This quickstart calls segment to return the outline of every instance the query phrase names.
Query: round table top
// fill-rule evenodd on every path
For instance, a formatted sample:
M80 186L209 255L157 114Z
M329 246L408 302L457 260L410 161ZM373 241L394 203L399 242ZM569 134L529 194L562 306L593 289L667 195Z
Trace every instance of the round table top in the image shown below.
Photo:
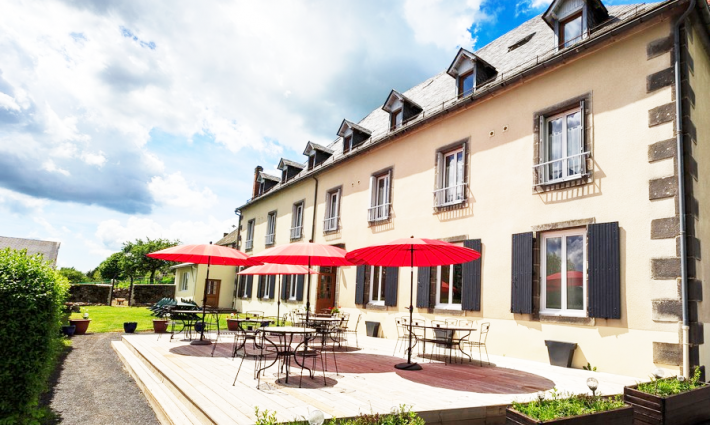
M339 317L309 317L308 321L321 321L325 322L340 321L343 319Z
M172 310L171 309L170 314L176 313L181 314L202 314L202 310Z
M271 333L289 333L298 334L315 333L317 329L292 326L285 326L281 327L264 327L260 328L260 330Z

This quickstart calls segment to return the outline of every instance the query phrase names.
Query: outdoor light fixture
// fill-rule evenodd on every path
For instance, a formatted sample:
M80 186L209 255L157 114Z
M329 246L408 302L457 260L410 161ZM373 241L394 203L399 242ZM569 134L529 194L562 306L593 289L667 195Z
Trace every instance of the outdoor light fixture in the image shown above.
M323 412L317 409L316 409L312 411L311 410L308 416L308 421L310 425L322 425L324 421L325 418Z
M595 393L598 387L598 380L592 377L591 377L587 379L586 383L589 389L592 391L594 397L595 395Z
M545 398L545 392L541 391L538 391L537 393L537 397L540 402L544 400Z
M677 378L678 381L682 383L683 382L686 380L685 376L681 375L678 375Z

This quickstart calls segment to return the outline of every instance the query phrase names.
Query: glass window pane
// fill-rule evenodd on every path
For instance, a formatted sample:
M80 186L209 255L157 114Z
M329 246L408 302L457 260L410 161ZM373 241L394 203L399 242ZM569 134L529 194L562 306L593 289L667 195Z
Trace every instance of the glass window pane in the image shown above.
M583 273L584 261L584 240L582 235L577 235L573 236L567 236L566 241L566 268L567 302L567 309L578 310L582 310L584 306L583 300L584 290L584 277Z
M449 304L449 294L451 278L450 273L450 268L451 267L447 266L440 267L441 272L440 289L439 304Z
M564 39L565 43L564 46L566 47L576 43L581 40L582 30L582 17L578 15L578 17L564 24Z
M379 291L378 300L380 301L384 301L385 297L386 277L386 269L385 267L381 267L379 277L380 280L379 285Z
M561 283L562 277L560 272L562 259L561 254L561 238L547 238L545 247L546 251L546 268L545 272L546 280L546 295L545 304L548 309L561 309Z
M453 284L452 292L453 290L452 299L452 304L461 304L461 296L463 279L462 274L462 270L463 266L462 264L458 264L452 266L454 273L452 280Z
M467 95L473 93L474 83L473 73L471 73L467 75L463 78L461 89L462 87L462 95Z

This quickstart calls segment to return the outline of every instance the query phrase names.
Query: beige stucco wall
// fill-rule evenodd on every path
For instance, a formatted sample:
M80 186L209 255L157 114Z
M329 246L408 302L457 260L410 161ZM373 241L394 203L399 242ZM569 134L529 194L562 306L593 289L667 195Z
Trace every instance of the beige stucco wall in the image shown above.
M696 143L692 144L692 154L698 165L698 177L693 183L693 196L698 201L699 213L694 221L696 232L696 237L705 243L700 246L700 261L697 268L697 278L702 282L704 301L698 302L698 321L704 323L704 336L705 344L700 345L700 364L710 365L710 350L708 346L710 342L710 309L707 298L710 293L710 260L701 254L709 248L706 244L710 237L710 222L707 218L710 213L710 95L708 91L710 84L710 59L707 51L703 46L697 27L692 29L691 33L688 39L688 51L693 60L693 72L688 73L689 83L695 93L695 105L683 113L688 113L696 129L697 138Z
M184 298L194 300L197 304L202 305L207 274L207 265L188 265L176 269L176 275L175 279L176 289L176 299ZM209 267L209 276L210 280L220 280L219 308L232 308L236 272L236 268L232 266L216 266L214 265ZM190 279L187 290L181 291L182 274L190 272Z
M575 368L590 363L602 371L644 377L653 369L652 342L678 343L678 324L654 322L651 318L651 299L677 297L676 281L652 281L650 273L650 258L675 256L675 240L650 240L651 220L675 215L673 199L649 201L649 180L674 174L672 160L648 164L648 145L674 136L672 123L648 128L648 110L671 101L671 88L646 94L646 76L669 67L669 53L647 61L646 47L649 42L669 35L671 26L665 20L624 39L619 38L599 51L528 81L460 113L455 113L318 175L318 203L316 211L316 242L345 243L348 250L412 235L431 238L465 237L482 239L482 310L466 314L492 323L488 344L490 353L548 362L544 339L578 342L579 346L574 358ZM596 320L595 326L546 323L510 313L511 234L530 231L532 226L592 217L597 223L618 221L621 229L622 275L622 318L618 320ZM533 112L586 93L591 93L591 137L593 142L594 182L583 187L533 194ZM432 207L436 149L463 139L469 139L468 207L434 215ZM312 215L312 180L307 181L300 190L288 189L242 209L245 221L257 217L254 253L262 250L266 212L278 208L277 244L287 243L291 204L306 197L305 221L308 228ZM373 172L393 166L393 219L386 224L368 227L369 179ZM395 336L393 314L404 314L409 303L409 269L401 269L397 307L382 311L364 310L368 320L381 321L385 337ZM324 201L327 190L342 185L341 231L330 235L323 235ZM362 311L355 304L355 267L340 269L338 303L353 314ZM414 313L429 318L434 318L423 309Z

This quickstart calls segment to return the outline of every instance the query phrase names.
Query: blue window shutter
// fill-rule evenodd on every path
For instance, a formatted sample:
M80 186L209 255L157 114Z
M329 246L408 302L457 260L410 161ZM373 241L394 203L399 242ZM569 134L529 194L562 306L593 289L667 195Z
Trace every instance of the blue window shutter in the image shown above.
M590 317L617 319L621 319L621 289L620 250L619 227L618 222L591 224L587 228L588 266L588 313Z
M365 267L368 266L360 265L362 266L357 266L356 273L355 301L355 304L361 305L366 303L364 295L365 277Z
M532 314L533 294L532 295L533 280L533 232L517 234L512 235L512 275L511 298L511 312L522 314Z
M253 280L253 275L248 275L246 278L246 297L248 298L252 298Z
M429 306L430 281L431 275L431 269L428 267L418 267L417 290L416 307L423 308L428 308Z
M272 275L268 277L269 293L269 299L275 299L276 279L276 275Z
M463 264L462 271L462 310L476 311L480 311L481 297L481 267L482 257L480 258ZM471 248L482 254L482 245L480 239L472 239L463 241L464 247Z
M296 297L298 301L303 301L304 295L304 285L305 275L299 275L295 278L297 279L296 292Z
M289 291L290 287L291 279L295 279L295 276L291 275L281 275L280 277L281 289L281 299L283 300L287 300L289 296Z
M398 284L399 268L395 267L387 267L385 277L385 306L396 306L397 304Z

